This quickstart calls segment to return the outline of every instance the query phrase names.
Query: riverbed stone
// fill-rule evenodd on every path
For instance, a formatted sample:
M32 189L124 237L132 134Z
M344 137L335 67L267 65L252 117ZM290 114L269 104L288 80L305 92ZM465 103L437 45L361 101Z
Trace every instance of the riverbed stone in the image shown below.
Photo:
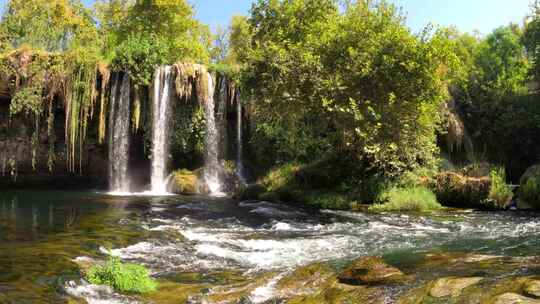
M529 296L537 298L540 298L540 280L532 280L525 284L524 288L524 292Z
M340 282L351 285L377 285L392 284L404 282L407 278L405 274L397 268L387 265L381 257L362 257L352 262L338 277Z
M451 277L446 278L442 278L435 280L429 292L430 296L435 298L450 297L457 297L461 294L462 290L468 287L477 284L484 278L478 277L459 278Z
M505 293L503 294L495 297L491 303L494 304L540 304L540 300L527 297L524 296L519 294L513 293Z

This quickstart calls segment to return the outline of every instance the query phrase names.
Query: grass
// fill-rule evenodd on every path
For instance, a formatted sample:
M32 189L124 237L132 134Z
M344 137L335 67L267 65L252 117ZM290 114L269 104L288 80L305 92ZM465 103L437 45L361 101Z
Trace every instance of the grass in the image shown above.
M491 181L491 185L487 203L493 207L497 209L503 209L507 207L511 200L513 196L512 188L506 182L506 173L503 167L491 169L490 175Z
M90 283L98 285L107 285L113 287L116 291L131 293L140 293L140 294L152 292L157 289L157 282L151 278L148 270L144 266L133 264L123 264L118 257L110 256L108 261L103 265L96 265L90 268L86 276L87 279Z
M422 212L437 210L443 207L437 202L435 194L427 188L422 186L414 186L416 187L400 188L392 188L383 192L378 200L384 203L375 204L369 208L370 212L407 211Z

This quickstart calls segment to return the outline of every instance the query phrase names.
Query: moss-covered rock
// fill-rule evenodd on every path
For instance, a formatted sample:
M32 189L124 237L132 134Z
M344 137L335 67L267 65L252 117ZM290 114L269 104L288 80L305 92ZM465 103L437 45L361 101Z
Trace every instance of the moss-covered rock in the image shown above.
M343 303L374 304L384 303L384 294L381 288L370 286L355 286L339 283L337 276L333 269L325 263L314 263L299 268L288 275L279 280L275 287L277 291L277 298L284 303L295 304Z
M397 268L387 265L381 257L362 257L352 262L338 277L340 282L352 285L373 285L394 284L406 281L407 276Z
M532 297L539 298L540 298L540 280L531 280L525 284L524 291L527 295Z
M179 194L195 194L199 193L199 176L197 172L184 169L180 169L173 172L169 180L168 187L169 191Z
M435 193L439 202L446 206L459 207L480 208L484 207L483 203L488 199L490 191L491 182L489 177L469 177L453 172L442 172L435 176L435 178L429 182L429 186Z
M526 170L520 180L520 187L518 197L522 204L521 205L529 206L536 209L540 209L540 165L535 165Z
M461 278L450 277L446 278L441 278L434 281L432 287L430 288L429 295L434 298L451 297L456 297L460 295L463 289L476 284L483 279L480 277L473 277Z
M493 304L540 304L540 300L530 298L514 293L505 293L503 294L495 297L491 302Z

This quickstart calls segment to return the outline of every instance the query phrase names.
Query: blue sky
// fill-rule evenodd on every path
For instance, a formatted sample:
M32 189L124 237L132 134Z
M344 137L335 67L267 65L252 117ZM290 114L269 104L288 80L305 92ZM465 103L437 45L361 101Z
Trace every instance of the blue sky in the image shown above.
M511 22L521 23L524 17L529 11L529 0L389 0L403 9L408 16L407 23L414 31L418 31L429 23L444 25L455 25L462 31L470 32L476 29L485 35L495 28L502 25L506 25ZM239 14L247 14L254 0L188 0L193 4L196 10L196 17L204 23L208 24L214 29L218 26L227 26L231 16ZM83 0L84 4L91 5L92 0ZM4 7L7 0L0 0L0 4Z

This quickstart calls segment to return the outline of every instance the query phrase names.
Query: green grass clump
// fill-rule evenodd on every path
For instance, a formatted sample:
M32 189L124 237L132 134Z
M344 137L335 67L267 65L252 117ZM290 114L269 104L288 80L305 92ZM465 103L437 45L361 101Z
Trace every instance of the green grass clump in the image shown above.
M441 205L437 201L435 194L427 188L422 186L415 186L417 187L401 188L392 188L383 192L379 199L380 203L374 205L369 208L369 212L405 211L423 212L441 209Z
M488 203L497 209L502 209L506 208L509 204L513 196L512 188L506 182L506 173L504 168L501 167L492 169L490 173L491 183L490 191L488 197L489 198Z
M109 260L103 265L98 265L91 267L87 273L86 278L90 283L98 285L107 285L113 287L116 291L131 293L147 293L155 291L157 288L157 282L150 277L149 272L144 266L133 264L123 264L118 257L110 256Z

